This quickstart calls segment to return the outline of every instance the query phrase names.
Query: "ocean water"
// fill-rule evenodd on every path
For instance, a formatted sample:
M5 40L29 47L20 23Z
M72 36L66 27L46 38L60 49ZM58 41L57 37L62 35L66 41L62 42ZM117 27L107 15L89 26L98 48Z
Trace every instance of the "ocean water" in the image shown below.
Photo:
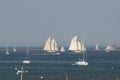
M30 47L29 52L31 63L29 64L23 64L22 62L26 57L26 48L17 48L17 51L15 52L12 51L12 48L9 48L10 55L6 55L5 52L6 52L4 48L1 48L0 51L0 80L20 80L20 74L16 74L18 69L19 70L20 70L22 66L25 72L26 71L23 75L23 80L65 80L66 76L66 74L68 75L68 79L71 80L119 80L120 78L120 51L109 52L101 51L87 50L85 53L85 58L89 63L89 65L88 66L84 66L72 65L76 60L77 62L79 58L82 58L82 53L79 54L66 51L62 53L59 55L50 55L50 54L45 52L38 48L31 48Z

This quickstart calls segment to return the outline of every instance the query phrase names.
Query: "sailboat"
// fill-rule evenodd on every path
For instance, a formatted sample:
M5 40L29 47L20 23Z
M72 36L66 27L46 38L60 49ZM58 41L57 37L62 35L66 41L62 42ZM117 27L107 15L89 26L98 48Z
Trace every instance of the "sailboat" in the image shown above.
M8 46L6 46L6 55L9 55L10 54L8 50Z
M110 45L106 47L105 50L106 52L115 51L116 50L115 45Z
M83 59L80 59L79 57L79 61L75 62L74 66L75 65L87 66L88 64L89 63L85 61L85 54L84 56L85 53L83 51Z
M27 49L26 58L23 62L25 64L30 64L29 56L28 47L27 45Z
M99 51L99 48L97 43L96 46L95 50L98 51Z
M65 50L63 46L62 46L60 50L60 52L64 52Z
M86 49L84 45L84 42L82 40L78 40L77 36L74 36L72 39L68 50L75 52L82 52L86 51Z
M53 37L52 41L50 37L46 40L45 45L43 50L48 52L56 54L61 54L59 53L54 53L59 51L58 50L57 44L54 38Z
M14 45L13 50L15 53L16 51L16 47Z

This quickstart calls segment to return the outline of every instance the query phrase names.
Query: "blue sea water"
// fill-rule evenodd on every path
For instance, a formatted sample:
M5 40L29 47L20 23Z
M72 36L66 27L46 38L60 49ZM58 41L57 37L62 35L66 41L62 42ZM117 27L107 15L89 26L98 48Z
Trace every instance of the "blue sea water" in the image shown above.
M17 72L16 68L20 70L22 66L23 67L25 71L29 71L23 74L23 80L65 80L66 76L65 74L67 74L69 80L117 80L118 77L120 80L120 51L109 52L101 51L88 50L84 53L86 54L85 58L89 63L89 65L88 66L84 66L72 65L76 60L77 62L79 58L82 58L82 54L81 53L79 54L71 52L66 51L62 53L59 55L49 55L49 53L47 53L38 48L30 48L29 51L31 63L29 64L23 64L22 62L26 57L26 48L17 48L17 51L15 52L12 51L12 48L9 49L10 54L8 55L5 54L5 49L3 48L0 49L0 80L20 80L20 75L15 73ZM43 78L40 77L42 76Z

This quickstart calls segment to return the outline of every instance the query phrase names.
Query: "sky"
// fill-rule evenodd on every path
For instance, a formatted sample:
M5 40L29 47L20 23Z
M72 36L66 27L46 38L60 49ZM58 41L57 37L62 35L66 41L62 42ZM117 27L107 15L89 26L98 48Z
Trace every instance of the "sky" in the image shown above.
M58 46L69 46L71 39L76 35L77 35L79 39L83 39L85 43L86 46L95 46L98 42L100 46L105 46L111 44L115 44L116 46L120 46L120 0L0 0L0 46L9 45L23 46L27 44L31 46L44 46L46 40L49 36L56 39Z

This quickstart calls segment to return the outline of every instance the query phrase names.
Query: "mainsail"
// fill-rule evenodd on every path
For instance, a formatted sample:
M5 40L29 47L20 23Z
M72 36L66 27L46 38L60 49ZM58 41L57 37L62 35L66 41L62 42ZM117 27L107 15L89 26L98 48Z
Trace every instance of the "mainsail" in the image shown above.
M58 51L57 43L56 42L54 38L53 38L51 42L51 48L52 52Z
M51 49L51 38L50 37L46 40L44 48L45 51L50 51Z
M74 38L72 39L68 50L76 52L81 52L86 50L85 45L84 47L84 42L82 40L78 40L77 36L74 36L76 37L72 37Z
M46 41L44 48L44 51L53 52L59 51L58 50L57 44L54 38L51 40L50 36Z
M77 39L77 36L76 36L72 38L74 39L71 40L71 43L69 49L69 50L74 51L80 50L78 49L79 43Z
M65 51L64 47L62 46L60 51L63 52Z
M16 51L16 49L14 45L13 50L15 53Z
M96 44L96 49L98 52L99 49L98 44Z

